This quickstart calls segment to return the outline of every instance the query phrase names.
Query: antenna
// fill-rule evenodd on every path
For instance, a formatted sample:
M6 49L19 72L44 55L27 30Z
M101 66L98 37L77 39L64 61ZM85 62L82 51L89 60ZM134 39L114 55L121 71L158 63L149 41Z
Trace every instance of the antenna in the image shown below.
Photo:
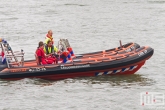
M119 40L120 44L120 48L122 49L123 48L121 40Z

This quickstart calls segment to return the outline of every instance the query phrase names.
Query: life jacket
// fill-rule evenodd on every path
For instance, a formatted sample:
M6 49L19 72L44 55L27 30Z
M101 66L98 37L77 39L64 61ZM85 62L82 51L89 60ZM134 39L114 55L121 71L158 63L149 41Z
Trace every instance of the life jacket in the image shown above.
M45 42L46 45L49 40L53 43L51 44L54 44L54 41L52 36L49 36L47 33L46 37Z
M49 54L54 52L54 46L51 46L49 51L49 49L47 45L44 47L46 51L46 54Z

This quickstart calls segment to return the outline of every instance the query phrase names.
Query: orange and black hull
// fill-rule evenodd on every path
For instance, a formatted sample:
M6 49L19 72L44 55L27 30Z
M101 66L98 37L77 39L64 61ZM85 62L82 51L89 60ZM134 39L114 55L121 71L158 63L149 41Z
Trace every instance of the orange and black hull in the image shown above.
M0 74L0 79L12 80L16 80L26 78L40 78L50 80L59 80L68 78L83 77L87 77L105 75L118 75L133 74L141 68L144 64L153 54L154 50L151 48L146 46L140 47L136 45L135 47L134 45L134 49L130 49L130 44L129 46L124 47L121 49L120 47L104 51L92 53L82 54L78 57L73 59L73 62L64 64L48 65L35 65L35 61L34 60L25 62L24 67L7 68L2 70ZM130 50L128 51L129 48Z

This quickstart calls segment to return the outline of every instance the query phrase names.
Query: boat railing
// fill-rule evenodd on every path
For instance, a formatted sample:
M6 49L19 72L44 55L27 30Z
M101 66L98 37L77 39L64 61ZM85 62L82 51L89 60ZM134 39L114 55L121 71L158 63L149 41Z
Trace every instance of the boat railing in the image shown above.
M10 68L14 66L23 66L24 64L24 54L23 50L14 52L13 51L9 43L7 43L7 41L1 39L0 42L0 47L2 48L2 52L4 52L4 57L6 58L6 62L9 69Z
M71 46L70 45L68 39L60 39L58 42L58 46L57 46L59 50L66 51L67 51L67 48Z

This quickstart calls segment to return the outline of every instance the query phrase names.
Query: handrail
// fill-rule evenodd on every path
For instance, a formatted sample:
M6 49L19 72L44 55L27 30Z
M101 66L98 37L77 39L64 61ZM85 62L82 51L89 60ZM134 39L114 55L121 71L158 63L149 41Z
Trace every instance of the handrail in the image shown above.
M16 62L18 62L18 59L16 58L14 53L13 50L12 50L10 45L8 43L8 45L10 48L10 50L13 55Z
M60 49L60 44L62 47L62 49L63 47L66 52L67 50L67 48L71 46L70 45L68 39L60 39L58 42L58 49Z
M66 47L65 44L64 44L62 39L60 39L58 43L58 48L60 51L60 45L64 50L65 51L66 51Z
M0 47L1 47L3 52L4 52L6 59L7 66L9 69L11 65L13 65L17 64L19 66L23 66L24 62L24 53L22 49L20 53L20 51L18 52L19 51L13 52L13 51L10 45L9 46L9 42L8 44L7 42L2 40L0 43ZM17 57L21 57L21 61L18 61ZM12 62L9 61L12 61L12 57L13 58L16 60Z
M14 57L23 57L23 55L14 55L16 56L10 55L6 55L7 58Z
M18 53L14 53L14 55L24 55L24 53L20 52ZM8 55L13 55L9 53L10 54L5 54Z
M71 47L69 42L68 39L65 39L68 47Z

